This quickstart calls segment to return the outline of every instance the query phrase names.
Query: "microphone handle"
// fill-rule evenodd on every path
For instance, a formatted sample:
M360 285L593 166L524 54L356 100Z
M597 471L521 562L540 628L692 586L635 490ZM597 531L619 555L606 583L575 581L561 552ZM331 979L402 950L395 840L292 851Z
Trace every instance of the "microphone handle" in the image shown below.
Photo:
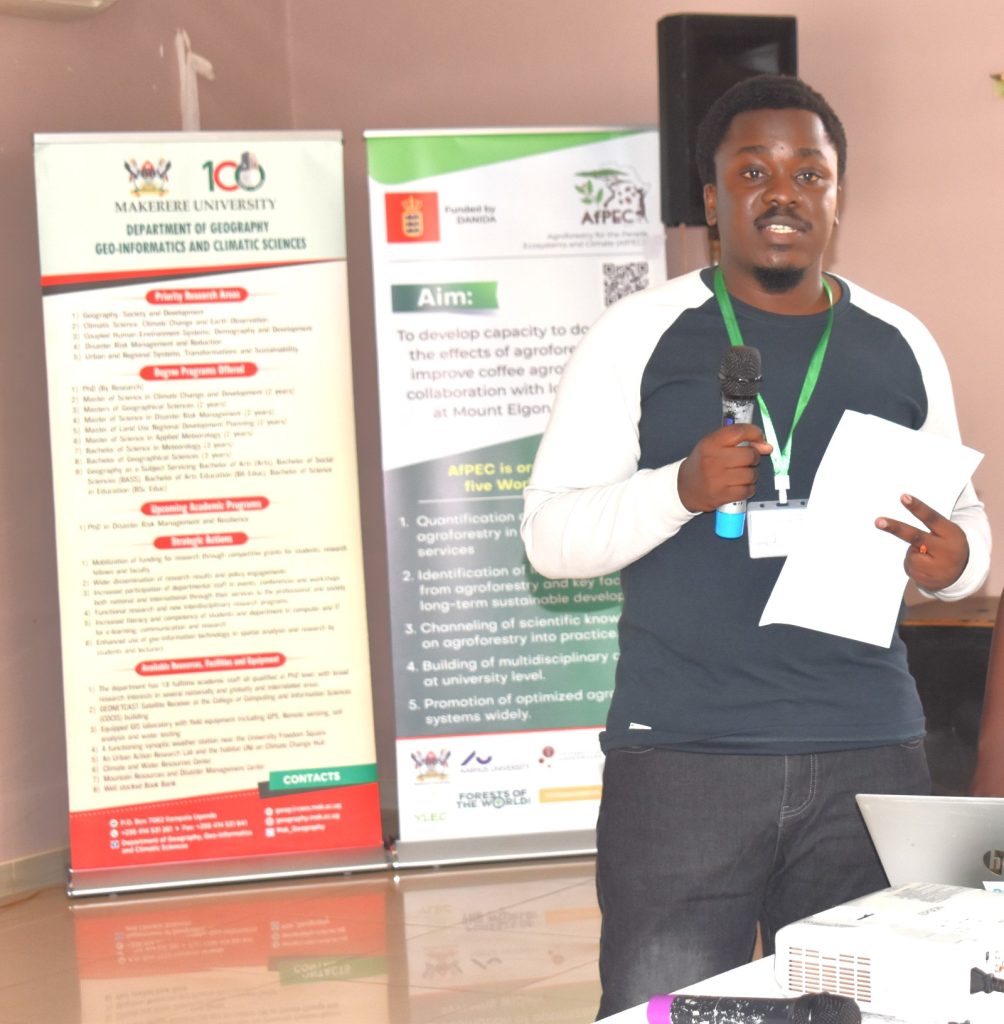
M792 998L758 998L670 995L652 997L647 1006L647 1024L861 1024L861 1011L856 1001L848 997L823 992L805 994Z
M792 1024L810 1020L799 1000L783 999L725 997L718 999L676 996L671 1005L668 1024Z
M718 536L728 539L735 539L742 536L745 522L746 500L724 503L716 509L715 524L715 531ZM755 397L736 397L728 396L722 393L722 426L736 423L747 424L753 421Z

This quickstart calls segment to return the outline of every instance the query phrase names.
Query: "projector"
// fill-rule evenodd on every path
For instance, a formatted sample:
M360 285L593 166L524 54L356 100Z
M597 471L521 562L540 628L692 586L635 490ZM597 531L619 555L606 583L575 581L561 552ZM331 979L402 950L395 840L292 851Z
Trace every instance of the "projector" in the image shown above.
M785 926L777 932L774 969L777 984L793 993L829 992L854 998L863 1012L913 1024L1001 1024L1004 1020L1004 896L982 890L938 884L912 883L882 890Z

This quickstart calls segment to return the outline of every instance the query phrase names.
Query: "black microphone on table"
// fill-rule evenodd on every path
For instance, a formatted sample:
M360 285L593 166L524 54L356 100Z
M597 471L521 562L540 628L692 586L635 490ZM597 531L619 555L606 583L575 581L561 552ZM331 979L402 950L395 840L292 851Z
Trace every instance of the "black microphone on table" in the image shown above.
M747 424L752 422L756 400L762 381L761 355L757 348L743 345L730 347L722 359L719 372L722 403L722 426L735 423ZM715 518L715 531L718 536L728 539L741 538L744 529L746 512L746 500L727 503L717 508Z
M757 998L667 995L653 997L648 1004L647 1021L651 1024L860 1024L862 1017L858 1004L851 998L825 992L802 995L796 998Z

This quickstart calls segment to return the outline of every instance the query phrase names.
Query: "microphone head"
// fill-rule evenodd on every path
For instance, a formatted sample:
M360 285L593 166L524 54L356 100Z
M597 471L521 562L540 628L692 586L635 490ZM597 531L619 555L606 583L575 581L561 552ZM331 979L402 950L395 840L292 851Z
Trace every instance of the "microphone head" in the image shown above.
M727 398L738 399L747 399L755 397L759 391L762 380L761 356L758 348L743 345L730 347L723 356L720 367L719 374L722 395Z
M796 1002L791 1020L805 1022L805 1024L861 1024L862 1016L857 1002L852 998L826 992L803 995Z

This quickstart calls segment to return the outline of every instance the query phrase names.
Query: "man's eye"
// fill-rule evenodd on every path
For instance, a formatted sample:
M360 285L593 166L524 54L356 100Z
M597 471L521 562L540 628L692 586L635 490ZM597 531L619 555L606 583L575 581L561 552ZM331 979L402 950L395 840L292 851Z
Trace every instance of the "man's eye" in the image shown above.
M809 184L814 184L823 179L822 177L818 172L812 171L803 171L797 176L803 181Z
M765 176L763 171L760 168L744 168L740 173L740 176L749 180L760 180Z

